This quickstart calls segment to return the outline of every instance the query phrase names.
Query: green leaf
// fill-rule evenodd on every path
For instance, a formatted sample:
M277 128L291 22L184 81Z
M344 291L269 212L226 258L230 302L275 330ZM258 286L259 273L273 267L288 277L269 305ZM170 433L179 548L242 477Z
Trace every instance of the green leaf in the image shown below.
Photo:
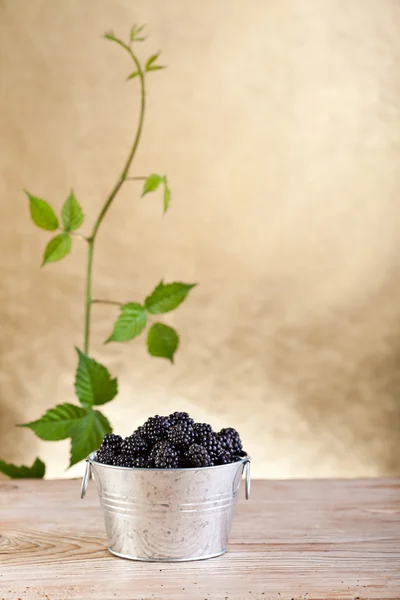
M49 204L45 201L32 195L28 191L24 190L29 200L30 204L30 211L31 217L34 223L39 227L46 230L51 231L56 230L59 226L59 222L53 210Z
M73 192L72 189L70 194L66 200L62 208L62 218L65 230L68 231L73 231L79 228L82 224L84 220L84 215L82 210Z
M165 66L157 65L154 64L160 54L160 52L158 52L150 57L147 61L145 66L145 70L148 71L152 71L161 69L165 68Z
M62 233L57 236L51 239L46 247L42 264L42 266L50 262L54 262L58 261L62 259L70 253L71 249L71 236L67 233Z
M70 437L70 429L88 412L83 408L72 404L64 403L56 406L50 409L38 420L20 425L22 427L27 427L33 430L38 437L44 440L51 441L56 441L65 439Z
M136 71L132 73L127 77L127 81L128 80L135 78L135 77L140 75L139 71Z
M157 174L151 174L145 181L142 193L142 197L148 193L154 191L159 187L163 180L163 179L164 178Z
M4 462L5 461L0 460L0 472L11 478L17 479L24 478L43 478L45 473L45 464L37 457L36 459L31 467L23 466L17 466L13 464Z
M174 354L179 344L179 339L178 335L174 329L161 323L155 323L150 328L147 339L147 345L150 355L156 357L163 357L169 359L172 363L173 361Z
M107 368L83 353L77 348L79 360L75 381L75 388L77 396L83 406L88 408L94 405L102 405L112 400L117 395L118 387L117 378L112 379Z
M121 306L121 313L116 322L112 333L106 341L106 343L113 341L122 342L128 341L139 335L145 327L147 323L147 314L145 308L141 305L137 303L128 303Z
M92 452L100 447L103 438L107 433L111 433L112 429L110 424L106 417L101 412L91 410L83 417L78 421L71 431L71 449L70 466L71 466L84 459Z
M152 71L161 70L166 68L166 66L158 65L151 65L153 66L149 66L146 70L148 72Z
M167 179L168 178L164 177L164 188L163 207L163 211L165 215L170 203L171 192L170 194L170 189L168 185Z
M148 311L153 314L162 314L171 311L181 304L191 289L198 284L187 284L180 282L176 282L168 284L164 284L162 280L150 295L145 299L145 306Z
M116 40L115 33L114 35L113 31L109 31L104 34L104 38L107 39L115 41Z
M144 25L138 26L134 25L131 29L130 34L130 41L144 41L146 38L146 36L142 37L138 37L138 36L142 31L144 29Z

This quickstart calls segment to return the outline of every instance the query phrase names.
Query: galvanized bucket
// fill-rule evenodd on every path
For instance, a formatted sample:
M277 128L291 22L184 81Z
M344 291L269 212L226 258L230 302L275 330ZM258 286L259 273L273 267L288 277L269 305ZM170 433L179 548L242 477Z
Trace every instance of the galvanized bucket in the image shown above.
M86 470L82 481L81 498L85 495L89 480L93 475L103 509L110 553L124 558L143 561L189 561L216 557L226 552L234 510L244 469L246 473L246 500L250 493L250 458L246 457L239 461L225 465L195 469L146 469L118 467L98 463L95 451L87 459Z

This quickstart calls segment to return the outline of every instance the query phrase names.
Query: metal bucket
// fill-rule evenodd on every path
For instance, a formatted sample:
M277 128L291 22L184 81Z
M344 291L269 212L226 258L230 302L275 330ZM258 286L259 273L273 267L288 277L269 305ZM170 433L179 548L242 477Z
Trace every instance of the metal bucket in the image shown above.
M246 472L246 500L250 492L250 457L230 464L196 469L142 469L111 466L99 463L94 452L87 458L86 471L82 482L81 497L85 495L91 474L95 481L103 510L110 553L124 558L143 561L185 561L205 559L218 556L226 552L234 510L244 469Z

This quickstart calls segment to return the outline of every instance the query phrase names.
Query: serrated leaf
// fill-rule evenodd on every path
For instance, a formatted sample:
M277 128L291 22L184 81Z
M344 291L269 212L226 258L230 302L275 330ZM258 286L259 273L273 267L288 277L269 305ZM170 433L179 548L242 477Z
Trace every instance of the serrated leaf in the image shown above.
M19 426L32 429L39 438L49 441L56 441L65 439L70 437L70 430L88 411L83 408L72 404L64 403L56 406L50 409L38 420L20 425Z
M102 365L82 352L77 348L79 360L75 381L75 388L76 394L83 406L89 408L94 405L102 405L112 400L117 395L118 389L118 385L116 377L112 379L110 374L106 367Z
M45 251L43 259L42 266L50 262L54 262L58 261L62 259L70 253L71 249L71 236L67 233L62 233L57 236L51 239L47 245Z
M37 226L48 231L52 231L56 230L59 226L59 222L53 210L49 204L45 201L41 199L30 194L28 191L24 190L29 200L30 206L30 212L32 220Z
M111 426L107 418L101 412L91 410L83 417L78 421L71 431L71 449L70 466L74 465L87 457L90 453L99 448L105 434L113 432Z
M127 81L128 80L132 79L140 75L139 71L136 71L132 73L127 77Z
M164 214L165 214L169 207L171 194L170 191L166 177L164 177L164 187L163 206L163 210Z
M161 281L151 294L151 295L146 298L145 302L145 306L148 311L153 314L162 314L171 311L181 304L191 289L198 284L187 284L180 282L176 282L165 284Z
M37 457L36 459L31 467L23 466L17 466L13 464L4 462L5 461L0 460L0 472L11 478L17 479L24 478L43 478L45 474L45 464Z
M172 328L161 323L155 323L150 327L147 339L147 345L150 356L161 357L166 358L173 362L173 358L179 344L179 338L177 332Z
M147 314L145 308L138 303L128 303L121 306L121 313L116 322L111 336L106 341L106 343L113 341L120 342L128 341L139 335L145 327L147 323Z
M68 231L73 231L79 228L82 224L84 220L84 215L82 209L79 204L72 189L70 194L64 203L62 210L62 218L65 230Z
M142 193L142 197L146 195L148 193L154 191L159 187L163 180L163 177L157 174L151 174L145 181Z

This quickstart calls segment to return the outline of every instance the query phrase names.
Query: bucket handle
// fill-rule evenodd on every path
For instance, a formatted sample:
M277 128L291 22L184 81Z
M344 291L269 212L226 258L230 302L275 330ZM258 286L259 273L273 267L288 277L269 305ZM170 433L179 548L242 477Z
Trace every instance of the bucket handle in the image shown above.
M81 489L81 500L85 497L91 475L91 466L90 462L87 458L86 461L86 466L84 475L82 480Z
M247 501L250 497L251 480L250 477L250 465L251 461L250 457L247 457L244 461L243 465L243 469L245 472L245 497Z

